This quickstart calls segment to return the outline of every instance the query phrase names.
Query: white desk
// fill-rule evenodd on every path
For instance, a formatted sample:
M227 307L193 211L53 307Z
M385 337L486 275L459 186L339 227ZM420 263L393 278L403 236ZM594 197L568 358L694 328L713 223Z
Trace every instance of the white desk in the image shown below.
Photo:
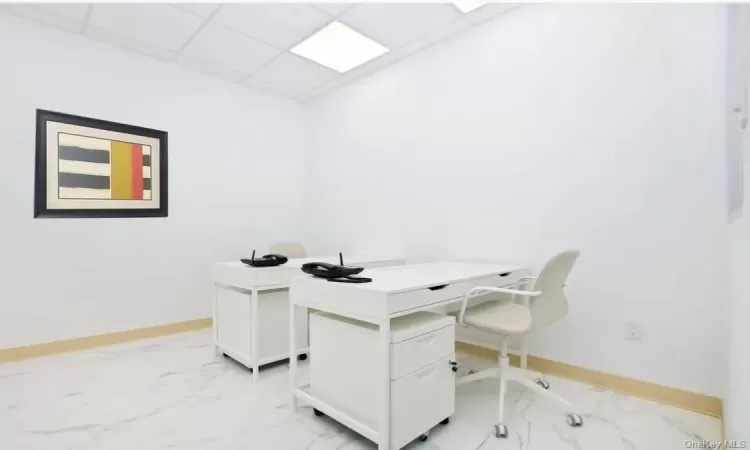
M300 269L304 263L316 261L338 263L338 256L322 257L293 258L283 265L272 267L251 267L239 261L218 263L214 271L213 322L213 339L216 350L229 356L253 370L253 380L257 382L259 366L288 358L290 354L298 355L307 352L306 325L303 320L298 331L297 350L289 353L288 312L289 308L288 291L290 280L295 277L305 275ZM403 259L396 257L344 256L344 262L348 265L370 268L404 265Z
M309 308L373 324L378 326L378 348L361 350L365 352L373 352L373 357L379 359L379 396L381 403L377 407L379 420L369 423L353 416L325 399L317 397L309 384L298 385L296 379L297 361L290 359L290 383L293 410L297 409L297 400L301 399L315 408L378 444L378 450L391 450L391 320L417 312L444 307L461 301L468 290L476 286L506 286L514 284L522 274L521 267L509 264L480 264L456 262L443 262L366 270L361 274L374 280L370 283L358 284L336 283L307 276L295 278L292 282L290 292L291 307L289 313L289 342L295 342L300 311ZM295 351L290 344L290 354Z

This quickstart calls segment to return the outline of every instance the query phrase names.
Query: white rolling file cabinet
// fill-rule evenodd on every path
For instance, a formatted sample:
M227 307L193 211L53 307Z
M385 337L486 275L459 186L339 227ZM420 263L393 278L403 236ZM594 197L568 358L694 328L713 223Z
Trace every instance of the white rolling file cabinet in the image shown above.
M419 312L393 319L391 323L390 405L391 431L390 444L392 449L400 449L416 438L426 436L430 429L440 423L447 423L454 410L455 386L455 317L428 312ZM317 312L310 315L310 346L315 352L310 362L310 391L348 411L351 415L367 422L377 422L379 388L380 360L374 356L378 347L378 326L332 314Z
M253 370L253 379L257 382L259 366L288 358L290 354L289 335L289 284L294 277L305 276L301 269L302 264L315 261L338 263L338 256L324 257L292 258L284 265L272 267L251 267L240 262L224 262L216 264L214 272L213 325L214 344L217 350ZM405 264L402 258L394 257L346 256L344 262L350 265L368 268L387 267ZM306 314L299 311L296 331L296 354L304 354L308 351Z

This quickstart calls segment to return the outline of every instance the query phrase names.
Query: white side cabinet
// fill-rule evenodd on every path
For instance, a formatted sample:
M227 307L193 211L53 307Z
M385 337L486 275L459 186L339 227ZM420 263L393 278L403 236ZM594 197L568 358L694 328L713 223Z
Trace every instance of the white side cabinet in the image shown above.
M450 417L454 413L455 391L455 317L427 312L418 312L391 320L390 409L391 449L400 449ZM329 403L335 404L363 423L377 423L380 388L380 362L377 357L378 339L378 326L328 313L315 312L310 314L310 347L314 353L310 362L310 392Z
M258 356L257 365L260 366L288 358L289 354L289 341L288 324L289 310L289 300L288 289L278 289L254 291L246 291L236 287L216 285L215 342L217 350L246 366L254 369L256 351ZM307 350L307 324L305 320L297 320L297 342L298 354L305 354ZM253 313L252 302L253 296L257 296L257 309ZM257 331L252 334L253 326L257 327Z
M213 276L215 288L213 302L213 336L215 349L253 370L253 380L257 381L260 366L289 358L290 351L289 330L289 284L294 277L307 276L300 270L303 263L315 261L338 263L338 257L324 257L292 258L284 265L273 267L251 267L240 262L225 262L216 264ZM372 268L404 265L404 260L397 257L378 257L347 256L344 261L349 265ZM308 350L307 320L304 312L299 312L296 330L297 355L306 354Z

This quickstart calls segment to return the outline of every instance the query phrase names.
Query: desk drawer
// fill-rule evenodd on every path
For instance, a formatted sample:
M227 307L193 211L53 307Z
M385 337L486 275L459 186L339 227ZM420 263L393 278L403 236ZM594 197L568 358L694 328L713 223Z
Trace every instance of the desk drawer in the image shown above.
M391 448L400 449L413 440L453 414L455 406L455 377L450 362L454 355L450 356L409 375L391 383Z
M451 355L455 353L455 325L451 325L398 343L392 344L391 349L391 379L396 380L434 362Z
M518 274L510 273L505 276L497 275L443 285L439 285L417 290L398 293L389 296L388 301L389 313L394 313L462 297L473 287L480 286L488 286L493 287L506 286L513 283L518 279Z

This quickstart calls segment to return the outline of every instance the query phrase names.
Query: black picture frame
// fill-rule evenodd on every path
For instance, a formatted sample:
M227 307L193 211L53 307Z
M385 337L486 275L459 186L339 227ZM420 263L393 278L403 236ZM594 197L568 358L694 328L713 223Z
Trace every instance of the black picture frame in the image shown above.
M147 217L168 217L168 133L164 131L81 116L40 109L36 109L36 144L35 167L34 196L34 218L124 218ZM159 180L159 207L138 209L93 208L79 209L48 209L47 194L48 171L47 164L47 122L54 122L134 135L152 138L159 140L158 166Z

